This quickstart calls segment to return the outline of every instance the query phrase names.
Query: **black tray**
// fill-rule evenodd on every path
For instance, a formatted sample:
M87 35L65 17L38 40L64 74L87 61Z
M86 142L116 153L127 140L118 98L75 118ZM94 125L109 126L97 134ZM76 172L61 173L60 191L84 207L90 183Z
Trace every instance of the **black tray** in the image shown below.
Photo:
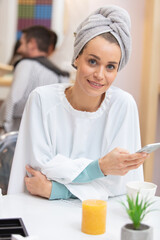
M29 235L28 234L23 222L24 221L20 218L11 218L7 219L0 219L0 240L11 240L11 235L13 234L17 234L21 235L25 237Z

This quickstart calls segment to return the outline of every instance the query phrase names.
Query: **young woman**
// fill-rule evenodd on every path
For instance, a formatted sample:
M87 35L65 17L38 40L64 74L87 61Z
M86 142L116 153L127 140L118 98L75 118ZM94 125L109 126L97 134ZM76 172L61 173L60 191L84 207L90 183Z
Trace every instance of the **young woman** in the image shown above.
M76 197L82 200L89 198L93 198L106 199L110 196L114 196L126 193L125 185L128 181L137 180L143 180L143 174L142 165L148 154L135 152L140 148L140 139L139 122L137 108L133 97L128 93L118 88L111 86L115 79L118 71L124 67L128 60L130 53L131 38L130 35L130 19L128 13L123 9L116 6L108 6L99 9L93 13L81 23L76 32L75 36L74 53L72 65L77 69L75 84L56 84L38 88L32 92L26 106L21 125L11 173L8 193L16 193L25 191L25 187L31 194L53 199ZM26 170L28 174L25 178Z

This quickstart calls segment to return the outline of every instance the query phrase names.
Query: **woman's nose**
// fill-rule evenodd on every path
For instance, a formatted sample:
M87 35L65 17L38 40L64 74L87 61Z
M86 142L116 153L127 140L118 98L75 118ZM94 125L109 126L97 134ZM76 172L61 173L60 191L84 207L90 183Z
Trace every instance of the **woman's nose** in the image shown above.
M96 69L94 73L94 77L98 80L100 81L101 80L104 78L104 68L102 67L100 67Z

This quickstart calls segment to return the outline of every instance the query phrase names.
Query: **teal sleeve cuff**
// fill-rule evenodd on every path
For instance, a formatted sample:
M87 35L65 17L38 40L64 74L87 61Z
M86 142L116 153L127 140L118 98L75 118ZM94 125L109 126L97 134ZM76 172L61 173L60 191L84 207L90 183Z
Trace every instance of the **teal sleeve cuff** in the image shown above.
M99 166L99 161L98 160L91 162L74 180L73 179L73 183L86 183L98 178L104 177L104 175L101 170ZM58 199L63 199L76 198L67 188L66 186L60 183L53 181L52 182L52 187L51 194L49 199L51 200Z
M74 194L73 196L72 194L65 186L65 185L59 183L54 181L52 181L52 187L51 194L49 199L51 200L58 199L62 199L75 198Z
M73 183L82 183L89 182L95 179L99 178L104 177L104 175L101 170L99 165L99 161L97 160L96 160L92 162L73 180Z

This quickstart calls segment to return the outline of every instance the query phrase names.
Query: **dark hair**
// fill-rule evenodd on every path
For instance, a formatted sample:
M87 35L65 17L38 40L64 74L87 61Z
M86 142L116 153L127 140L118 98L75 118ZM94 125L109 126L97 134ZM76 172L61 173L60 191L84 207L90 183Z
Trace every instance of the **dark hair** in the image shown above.
M98 37L99 36L103 37L105 39L111 43L118 45L120 48L120 46L116 38L109 32L104 32L106 33L103 33L99 35L98 35L95 37L94 38ZM83 51L87 45L89 43L87 42L81 50L79 54L80 56L83 52Z
M13 51L13 57L17 52L17 51L20 46L20 40L17 40L14 46Z
M38 26L33 26L22 30L22 33L25 34L26 40L28 43L33 37L36 40L38 49L41 51L48 52L48 49L50 45L54 45L53 46L54 49L57 42L57 34L54 32L43 26L40 26L36 25Z
M106 32L99 35L100 36L102 37L111 43L118 45L120 48L120 46L117 40L114 36L114 34L113 36L110 32Z
M52 44L53 48L54 50L55 48L57 43L58 37L56 33L54 31L50 30L50 47Z
M13 65L22 58L21 54L17 53L17 51L20 46L20 40L17 40L14 46L11 58L9 62L8 63L9 65Z

